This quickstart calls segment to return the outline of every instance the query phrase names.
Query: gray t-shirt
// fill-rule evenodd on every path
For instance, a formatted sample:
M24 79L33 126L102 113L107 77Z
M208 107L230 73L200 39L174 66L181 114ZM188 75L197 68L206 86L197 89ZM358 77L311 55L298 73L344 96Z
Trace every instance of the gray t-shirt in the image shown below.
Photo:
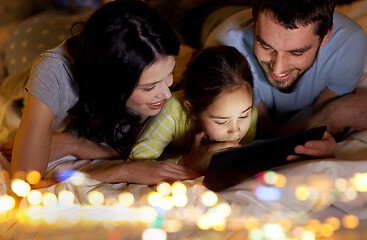
M65 127L69 122L69 115L67 111L75 105L78 100L78 88L73 77L70 64L71 60L66 51L66 41L52 50L48 50L42 54L36 60L32 68L27 86L28 91L51 109L55 118L53 129L55 130L59 130Z

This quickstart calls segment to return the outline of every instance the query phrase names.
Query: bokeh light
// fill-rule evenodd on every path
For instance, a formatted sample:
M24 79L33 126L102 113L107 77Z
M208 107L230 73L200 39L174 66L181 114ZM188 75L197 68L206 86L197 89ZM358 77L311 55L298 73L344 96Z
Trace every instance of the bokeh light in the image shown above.
M212 206L216 205L218 201L218 197L217 196L214 192L208 191L207 191L203 193L201 199L204 205L208 206Z
M29 193L31 189L30 185L26 182L20 179L13 179L11 183L11 188L14 193L20 197L24 197Z

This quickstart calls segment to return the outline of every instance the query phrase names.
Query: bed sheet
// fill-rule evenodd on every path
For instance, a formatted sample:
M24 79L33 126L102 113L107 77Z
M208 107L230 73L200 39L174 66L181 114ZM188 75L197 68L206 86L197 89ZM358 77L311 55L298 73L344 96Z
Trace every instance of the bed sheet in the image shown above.
M84 172L98 167L117 163L107 160L76 160L73 156L68 156L51 163L48 168L48 178L58 174L65 177L68 170L75 170L71 177L50 187L36 190L43 196L44 202L32 205L27 198L19 198L19 207L9 208L12 182L8 179L9 162L0 154L0 239L169 239L285 239L289 238L304 239L338 239L358 240L367 239L367 175L367 130L351 134L337 145L336 159L316 160L291 164L254 177L220 193L213 193L202 185L202 178L170 184L166 183L154 186L121 183L117 184L106 184L89 178ZM20 110L13 100L18 99L21 89L7 85L6 90L12 97L4 96L4 89L0 87L0 144L13 138L20 118ZM348 5L338 6L337 10L351 17L367 31L367 1L357 1ZM367 68L357 91L365 91L367 87ZM178 186L183 192L174 193L173 189ZM159 190L165 186L168 191Z

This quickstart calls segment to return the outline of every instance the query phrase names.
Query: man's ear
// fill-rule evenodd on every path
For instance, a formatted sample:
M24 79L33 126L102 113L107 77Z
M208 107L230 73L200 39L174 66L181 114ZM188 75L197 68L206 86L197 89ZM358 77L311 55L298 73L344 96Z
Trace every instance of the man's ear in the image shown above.
M333 29L333 27L329 30L328 31L326 35L325 35L322 41L320 46L324 46L326 44L330 37Z
M196 119L195 115L192 114L192 106L190 102L186 100L184 100L184 105L186 109L186 110L193 119Z

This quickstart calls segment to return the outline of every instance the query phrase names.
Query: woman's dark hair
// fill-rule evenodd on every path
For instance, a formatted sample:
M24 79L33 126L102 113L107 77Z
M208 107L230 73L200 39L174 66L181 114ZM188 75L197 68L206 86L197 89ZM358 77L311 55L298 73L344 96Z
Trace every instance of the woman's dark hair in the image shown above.
M155 10L142 1L127 1L108 2L90 16L81 32L68 40L68 51L72 58L73 77L79 88L79 99L77 104L68 111L74 118L73 124L79 135L88 138L107 142L123 157L127 156L138 132L140 125L139 113L135 113L127 108L126 102L135 88L144 69L153 64L161 57L177 55L179 50L179 41L177 35Z
M330 29L331 31L333 24L333 15L336 3L336 0L273 0L254 0L252 12L255 25L260 13L273 14L269 16L274 17L274 19L286 29L296 29L300 26L306 26L313 23L316 23L315 33L320 36L321 41Z
M220 46L201 49L195 52L184 73L183 79L184 83L185 99L190 102L191 106L190 114L194 116L198 116L207 109L207 107L215 101L218 96L229 91L232 91L240 87L246 87L249 94L253 97L253 76L249 64L245 58L236 48L228 46Z

